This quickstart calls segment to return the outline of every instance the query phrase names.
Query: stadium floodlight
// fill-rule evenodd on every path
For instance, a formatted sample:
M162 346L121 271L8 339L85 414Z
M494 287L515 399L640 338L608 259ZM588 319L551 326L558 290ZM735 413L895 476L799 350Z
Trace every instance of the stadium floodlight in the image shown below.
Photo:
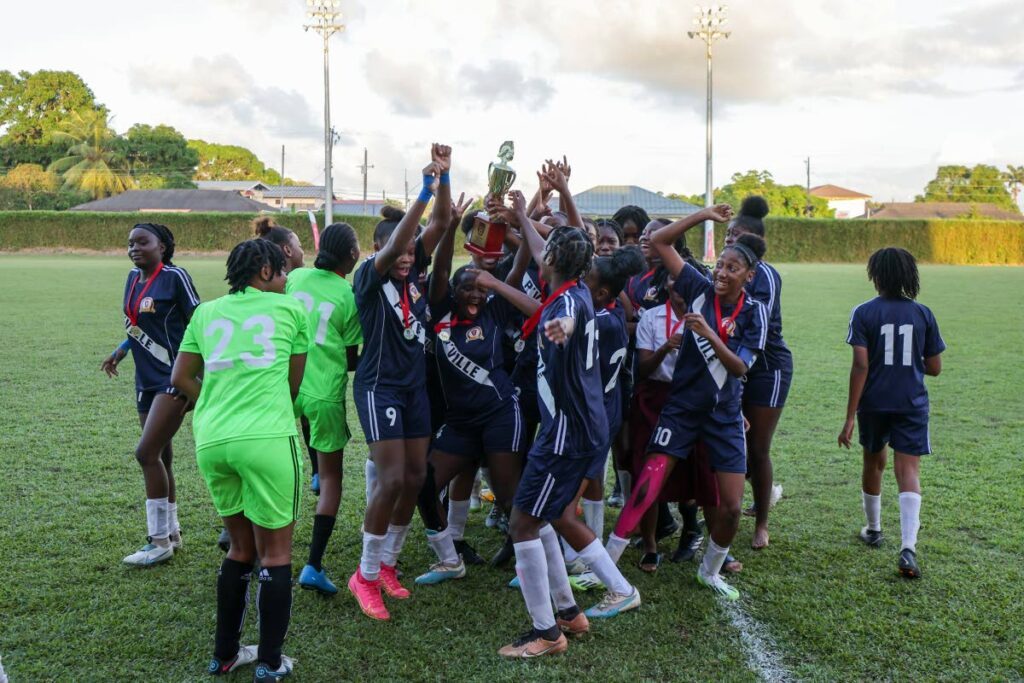
M333 223L332 145L333 141L330 113L329 39L336 33L343 31L345 27L340 21L342 15L339 9L341 0L306 0L307 9L306 16L310 23L303 25L306 31L313 29L322 36L323 44L324 74L324 136L325 158L324 176L325 198L325 226ZM285 183L283 177L280 182Z
M706 50L707 84L706 105L706 179L705 207L713 206L712 145L712 46L715 40L728 38L731 32L723 30L726 20L727 6L713 5L709 7L695 7L693 23L696 30L688 31L688 35L691 39L698 38L705 42ZM704 261L709 262L715 261L714 232L714 223L710 220L705 222L704 234L705 238L704 253Z

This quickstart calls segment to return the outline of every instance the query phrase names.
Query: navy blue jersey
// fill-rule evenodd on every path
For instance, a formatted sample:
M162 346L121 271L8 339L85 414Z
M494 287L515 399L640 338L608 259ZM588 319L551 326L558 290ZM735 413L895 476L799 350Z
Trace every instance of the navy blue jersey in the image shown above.
M782 333L781 294L782 282L779 274L770 264L760 261L757 266L753 280L746 287L747 294L765 305L768 312L768 334L766 346L758 362L758 367L764 367L767 371L792 367L792 356L783 339Z
M129 272L124 289L123 304L125 327L129 337L135 369L137 392L153 391L170 385L171 370L187 325L200 301L189 274L182 268L165 264L149 281L140 284L141 272L137 267ZM134 324L129 315L138 318Z
M380 275L374 266L375 254L366 259L355 272L353 288L364 340L363 352L354 376L353 386L363 390L372 390L378 388L416 388L425 383L424 346L426 341L427 301L425 293L421 290L420 275L430 262L420 241L416 239L414 264L404 282L393 280L387 273ZM406 338L406 326L402 303L403 291L407 292L410 338Z
M538 357L536 340L532 337L541 333L542 329L539 325L537 329L532 332L530 339L522 339L523 343L515 359L515 365L512 375L514 382L525 393L532 392L536 384ZM522 291L541 303L549 293L547 285L540 277L539 270L532 259L522 279ZM520 330L509 332L514 344L522 338L520 325Z
M597 341L597 330L590 292L583 283L578 283L547 303L534 334L538 350L537 384L542 424L530 455L551 455L575 458L592 457L597 450L607 448L608 424L604 409ZM574 331L564 345L552 344L544 335L544 326L550 320L566 317L574 319Z
M684 334L672 381L672 393L669 401L691 410L705 410L722 409L729 411L739 411L742 384L740 378L731 375L717 356L710 342L688 329ZM741 357L749 368L766 345L768 330L767 309L762 303L745 295L742 308L735 318L733 331L725 341L729 349ZM674 284L675 289L688 303L690 312L700 312L713 331L717 329L714 285L690 264L685 264ZM735 306L721 305L722 319L732 317Z
M621 425L622 419L624 396L618 385L627 353L628 335L623 310L614 308L599 310L595 316L598 334L600 373L604 396L604 406L610 428L614 429Z
M924 359L940 354L946 349L933 313L924 305L910 299L877 297L856 307L852 310L847 344L864 347L868 350L869 366L865 387L857 411L876 412L903 412L926 411L929 407L928 395L924 380Z
M514 394L515 388L504 368L503 342L504 330L514 309L501 296L492 296L483 307L475 320L445 328L435 333L435 325L447 325L453 321L454 301L450 295L442 304L431 307L432 323L429 330L435 362L437 366L447 408L445 422L452 425L471 424L501 408L503 403Z
M663 288L655 285L654 280L657 269L651 269L643 273L632 276L627 282L625 290L633 306L637 318L642 316L643 311L663 304L667 298L667 293Z

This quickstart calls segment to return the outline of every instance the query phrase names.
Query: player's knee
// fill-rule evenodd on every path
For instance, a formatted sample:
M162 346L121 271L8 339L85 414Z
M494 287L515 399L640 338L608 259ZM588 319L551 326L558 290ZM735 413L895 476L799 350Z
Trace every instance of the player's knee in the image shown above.
M716 510L715 516L717 524L720 524L727 528L734 528L738 526L741 515L741 506L740 501L726 501L722 500Z
M405 477L403 471L394 472L390 471L382 472L379 469L376 484L375 495L385 496L385 500L392 500L402 493L404 486Z

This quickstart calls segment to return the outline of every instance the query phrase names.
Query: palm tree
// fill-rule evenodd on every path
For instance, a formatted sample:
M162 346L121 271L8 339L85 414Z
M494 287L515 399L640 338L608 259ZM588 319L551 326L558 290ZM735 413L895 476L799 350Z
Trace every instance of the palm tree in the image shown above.
M1014 204L1017 205L1021 187L1024 186L1024 166L1019 166L1007 165L1007 171L1003 174L1004 180L1008 185Z
M114 143L116 137L103 110L87 110L83 112L75 111L61 123L61 130L54 133L54 141L70 143L66 156L51 163L48 170L63 174L64 189L87 192L97 199L122 192L133 187L134 183L124 166L124 160L115 152Z

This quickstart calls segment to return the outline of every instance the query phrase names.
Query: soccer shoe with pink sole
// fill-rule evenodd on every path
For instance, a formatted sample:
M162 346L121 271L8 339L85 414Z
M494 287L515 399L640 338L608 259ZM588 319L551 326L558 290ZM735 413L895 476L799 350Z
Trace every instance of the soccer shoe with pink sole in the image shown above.
M370 581L362 577L361 572L358 568L348 581L348 588L357 601L364 614L373 619L382 620L388 620L390 616L388 611L384 605L381 593L381 580Z

